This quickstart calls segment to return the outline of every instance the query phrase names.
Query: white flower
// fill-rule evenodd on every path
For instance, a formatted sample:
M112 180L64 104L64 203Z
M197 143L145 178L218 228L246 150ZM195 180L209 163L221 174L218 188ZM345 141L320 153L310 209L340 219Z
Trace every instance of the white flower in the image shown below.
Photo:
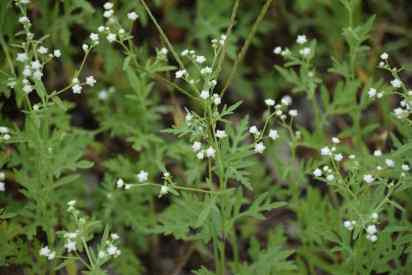
M109 33L106 38L107 38L107 40L111 43L115 41L116 39L116 34L112 33Z
M259 131L257 127L257 126L254 125L249 128L249 133L256 135L260 134L259 133Z
M20 62L24 62L27 61L28 57L26 53L18 53L16 59L16 60Z
M273 140L275 140L279 138L279 135L277 130L271 129L269 132L269 137Z
M0 181L1 181L5 180L6 176L4 172L0 172Z
M190 50L186 49L181 52L181 56L187 56L189 53L189 51Z
M98 253L98 257L101 258L102 258L106 257L106 253L103 251L99 251Z
M41 63L37 60L36 60L32 62L31 63L31 67L33 70L37 70L42 68L42 67Z
M5 183L0 181L0 192L5 192L6 188L5 187Z
M375 150L374 152L374 156L378 157L381 156L382 156L382 154L381 150L377 149L379 150Z
M127 16L129 20L134 21L139 17L136 12L132 11L134 12L127 13L129 14Z
M353 223L350 221L346 220L346 222L345 220L343 224L344 226L344 227L350 231L353 230Z
M55 49L53 52L53 56L57 58L61 57L61 51L59 49Z
M120 238L118 234L114 233L113 233L110 235L112 240L116 240Z
M187 113L185 117L185 121L188 122L189 122L193 119L193 115L191 113Z
M313 171L313 175L317 177L323 176L322 175L322 171L318 168L317 168Z
M286 95L287 96L282 97L281 102L283 105L287 106L291 104L292 102L292 98L290 96Z
M376 221L377 219L378 221L378 217L379 217L377 213L375 212L371 214L371 218Z
M108 99L108 94L107 90L102 90L98 93L98 97L100 100L104 100L103 101Z
M30 23L30 21L28 17L24 16L20 17L18 21L20 22L18 23L25 24Z
M254 152L255 151L257 153L263 153L266 148L264 144L262 143L264 142L262 142L255 144Z
M83 51L86 51L84 52L88 51L89 47L88 44L83 44L82 47Z
M367 234L372 235L376 234L377 233L377 229L375 225L370 225L368 226L367 226L366 230Z
M202 150L200 151L196 154L196 156L199 160L203 160L204 158L204 151Z
M99 31L97 32L102 32L106 29L105 28L104 26L99 26L97 30Z
M117 189L118 187L119 189L123 187L125 184L123 179L121 178L119 178L116 182Z
M388 167L394 167L395 166L395 162L391 159L386 159L385 162Z
M179 79L180 78L185 77L183 76L187 75L187 71L183 69L181 70L176 71L175 76L175 77Z
M298 111L296 109L293 109L289 110L289 115L292 117L296 117L298 115Z
M164 185L162 185L159 193L159 197L160 197L167 194L169 191L170 190L168 186Z
M144 182L148 180L148 173L146 171L142 170L136 175L136 176L139 182Z
M310 55L311 51L312 50L308 47L306 47L302 49L298 52L303 56L306 57Z
M366 183L370 184L374 181L374 177L372 175L368 174L366 175L364 175L363 179Z
M40 46L38 50L39 53L42 54L47 54L48 52L48 48L44 47L45 46Z
M383 60L387 60L389 56L386 52L383 52L380 56L381 59Z
M374 242L378 241L377 240L377 236L375 235L369 235L369 233L366 237L369 241Z
M86 84L92 87L95 85L96 81L93 76L88 76L86 79Z
M120 252L118 248L112 244L110 244L106 251L107 251L108 254L112 256L114 255L117 256L115 255L120 255Z
M207 59L203 56L196 56L195 61L197 62L195 63L201 64L205 62L206 60Z
M395 79L390 82L393 87L396 88L400 88L402 84L403 83L399 80L401 79L397 79L397 78Z
M377 93L376 89L372 88L370 88L368 92L369 97L371 98L375 97Z
M49 260L53 260L55 257L55 252L50 250L48 247L49 246L44 246L46 247L42 247L39 251L40 256L44 256L48 258Z
M72 200L68 202L67 201L67 205L72 207L76 204L76 200Z
M23 75L26 77L27 77L31 76L32 72L29 66L26 65L23 71Z
M64 246L68 253L73 252L71 251L76 251L76 243L75 241L69 240Z
M321 148L320 152L322 156L326 156L331 155L331 151L329 147L325 147Z
M209 147L206 151L206 156L209 158L214 158L215 156L215 152L216 152L214 148L213 147Z
M281 54L282 50L283 49L279 46L273 49L273 53L278 55Z
M340 139L336 137L332 137L332 142L335 144L339 144L340 143Z
M202 90L200 94L200 97L205 100L209 98L209 91L207 90Z
M38 70L36 70L33 74L33 78L36 80L41 80L41 79L43 75L42 71Z
M200 142L196 141L197 142L194 142L192 146L192 150L195 152L199 152L197 151L201 150L202 144Z
M103 9L109 10L113 8L113 3L109 2L106 2L103 7L105 8Z
M223 130L217 130L215 136L216 134L216 137L221 139L227 137L227 135L225 131Z
M275 101L273 99L269 98L265 100L265 104L268 106L274 106L275 105Z
M33 91L33 86L31 85L24 85L23 90L26 94L28 94Z
M73 93L76 94L81 94L82 88L79 84L75 84L72 88Z
M307 40L306 35L298 35L296 41L298 44L303 44L307 42Z
M203 68L200 70L200 72L203 76L204 75L212 73L212 68L211 68L207 66Z
M334 157L335 161L340 162L343 158L342 154L336 154Z
M328 174L330 175L327 175L326 179L329 181L333 181L335 178L336 177L332 174Z
M213 94L212 99L213 99L213 103L216 105L220 105L221 103L221 98L218 94L214 93L216 94Z
M404 163L401 167L403 171L409 171L410 169L409 165L405 164Z

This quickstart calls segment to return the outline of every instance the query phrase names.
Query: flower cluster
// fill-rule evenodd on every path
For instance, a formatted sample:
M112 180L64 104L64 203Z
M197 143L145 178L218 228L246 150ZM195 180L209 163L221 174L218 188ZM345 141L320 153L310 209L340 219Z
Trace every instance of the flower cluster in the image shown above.
M0 172L0 192L4 192L6 189L5 183L4 181L6 178L5 172L1 171Z
M0 140L10 140L11 136L10 135L10 129L8 127L4 126L0 126Z

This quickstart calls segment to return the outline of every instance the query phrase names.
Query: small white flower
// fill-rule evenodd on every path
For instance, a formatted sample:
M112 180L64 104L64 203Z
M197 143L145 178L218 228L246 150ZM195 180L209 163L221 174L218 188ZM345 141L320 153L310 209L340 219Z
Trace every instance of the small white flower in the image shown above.
M202 68L200 71L201 74L204 75L211 74L212 72L212 68L207 66L207 67Z
M209 98L209 91L207 90L202 90L200 94L200 97L205 100Z
M368 92L369 97L371 98L375 97L377 93L376 89L372 88L370 88Z
M374 242L378 241L377 240L377 236L375 235L369 235L369 233L366 237L369 241Z
M83 51L85 51L85 52L89 50L89 48L88 44L83 44L82 47Z
M353 230L353 223L351 221L346 220L343 224L346 229L350 231Z
M227 135L225 131L223 130L217 130L215 135L216 135L217 138L222 139L226 137L227 137Z
M306 35L298 35L296 41L298 44L303 44L307 42L307 40Z
M331 149L328 147L325 147L321 148L320 152L322 156L326 156L331 155Z
M76 200L69 200L71 201L67 202L67 205L71 207L72 207L76 204Z
M189 51L190 50L186 49L181 52L181 56L187 56L189 53Z
M207 59L203 56L198 56L195 58L195 62L199 64L203 64L206 60Z
M110 235L112 240L118 240L120 238L118 234L114 233L113 233Z
M317 168L313 171L313 175L317 177L323 176L322 175L322 171L318 168Z
M326 179L329 181L333 181L335 178L336 177L332 174L328 174L330 175L327 175Z
M142 170L136 175L138 176L136 176L139 182L144 182L148 180L148 173L146 171Z
M306 57L310 55L311 51L312 50L308 47L306 47L302 49L298 52L303 56Z
M102 32L106 29L105 28L104 26L99 26L97 30L99 31L97 32Z
M70 240L66 242L64 246L68 253L73 252L71 251L76 251L76 242L75 242L71 240Z
M352 160L356 158L356 156L352 154L351 155L350 154L348 158Z
M6 190L5 183L0 181L0 192L5 192Z
M391 159L386 159L385 162L388 167L394 167L395 166L395 162Z
M53 52L53 56L57 58L61 57L61 51L59 49L55 49Z
M5 180L6 176L4 172L0 172L0 181L1 181Z
M95 33L91 33L90 35L90 39L94 42L97 42L99 39L99 35Z
M129 14L127 15L129 20L134 21L139 17L136 12L132 11L134 12L127 13Z
M167 194L168 194L169 190L170 190L168 186L164 185L162 185L159 193L159 197L163 196Z
M185 117L185 121L188 122L189 122L193 119L193 115L191 113L187 113Z
M381 150L378 149L374 151L374 156L378 157L381 156L382 156L382 154Z
M209 158L214 158L215 156L215 152L216 152L214 148L213 147L209 147L206 151L206 156Z
M28 94L32 92L33 90L33 86L31 85L24 85L23 90L26 94Z
M273 140L275 140L279 138L279 135L277 130L272 129L269 131L269 135L268 136Z
M26 77L27 77L31 76L32 72L29 66L26 65L23 71L23 75Z
M103 7L105 8L103 9L109 10L113 8L113 3L109 2L106 2Z
M47 54L48 52L48 48L44 47L45 46L41 46L38 48L38 52L41 54Z
M291 104L292 102L292 98L290 96L286 95L287 96L282 97L281 102L283 105L287 106Z
M275 105L275 101L273 99L269 98L265 100L265 104L268 106L274 106Z
M402 84L403 83L399 80L401 79L397 79L397 78L395 79L390 82L393 87L396 88L400 88Z
M264 142L262 142L255 144L254 152L255 151L257 153L261 153L259 154L263 153L266 148L266 146L262 143Z
M197 142L194 142L192 146L192 150L195 152L199 152L197 151L201 150L202 144L200 142L196 141Z
M187 76L187 71L183 69L184 70L180 70L176 71L175 76L177 79L184 77L186 74Z
M402 168L403 171L409 171L410 169L409 165L405 164L403 164L401 168Z
M81 94L82 88L79 84L75 84L72 88L72 92L75 94Z
M368 235L373 235L377 233L377 229L375 225L369 225L368 227L367 225L366 231Z
M213 103L216 105L220 105L221 103L221 98L218 94L214 93L216 94L213 94L212 99L213 99Z
M109 95L108 94L107 90L102 90L98 93L98 97L99 99L104 101L107 100Z
M117 254L118 252L118 248L112 244L110 244L106 251L107 251L108 254L112 256Z
M332 142L335 144L339 144L340 143L340 139L336 137L332 137Z
M200 151L196 154L196 156L199 160L203 160L204 158L204 151L202 150Z
M30 21L28 17L24 16L20 17L18 21L20 22L18 23L25 24L30 23Z
M256 135L258 135L260 133L257 127L257 126L254 125L249 128L249 133Z
M364 175L363 179L366 183L370 184L373 183L374 179L375 180L373 176L369 174L365 175Z
M114 12L113 10L106 10L103 14L103 15L105 18L109 18L113 16Z
M298 115L298 111L296 109L293 109L289 110L289 115L292 117L296 117Z
M107 38L107 40L111 43L115 41L116 39L116 34L112 33L109 33L106 38Z
M94 77L92 76L88 76L86 79L86 84L92 87L95 85L96 81Z
M282 49L279 45L277 48L276 46L273 50L273 53L278 55L281 54L282 50Z
M342 154L335 154L334 159L336 160L334 161L340 162L343 158Z
M121 178L119 178L116 182L116 184L117 188L122 189L125 184L124 180Z
M101 258L102 258L106 257L106 253L103 251L99 251L98 253L98 257Z
M374 221L378 220L378 216L379 218L378 213L375 212L371 214L371 219L376 220Z
M43 75L42 71L38 70L36 70L33 74L33 78L36 80L42 80L40 79L44 76Z
M386 60L390 57L389 56L386 52L383 52L380 56L380 57L382 60Z
M28 60L28 57L26 53L18 53L16 59L16 60L20 62L24 62Z

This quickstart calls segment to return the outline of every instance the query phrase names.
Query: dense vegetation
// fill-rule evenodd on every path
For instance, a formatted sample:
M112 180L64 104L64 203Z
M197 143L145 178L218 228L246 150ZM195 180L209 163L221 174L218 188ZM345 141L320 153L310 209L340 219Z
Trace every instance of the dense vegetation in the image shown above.
M2 0L0 11L0 274L192 274L201 275L340 274L412 274L411 176L412 136L411 33L412 5L409 1L313 0L274 1L207 0L123 0L108 2L93 0Z

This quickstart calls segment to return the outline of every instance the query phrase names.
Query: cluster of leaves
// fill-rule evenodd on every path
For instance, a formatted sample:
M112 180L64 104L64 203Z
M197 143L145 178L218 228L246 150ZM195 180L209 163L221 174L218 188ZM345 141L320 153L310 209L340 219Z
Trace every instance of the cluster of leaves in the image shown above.
M370 36L393 6L388 2L373 9L377 16L365 16L360 0L318 1L299 0L275 3L271 1L194 1L194 6L179 5L173 1L153 1L149 7L144 0L107 2L101 7L85 0L49 1L7 0L0 8L0 42L3 50L0 77L0 184L0 271L16 270L25 274L110 274L178 274L187 265L187 271L198 275L251 274L314 274L321 271L330 274L406 274L412 269L410 219L411 199L408 195L412 177L409 170L412 145L412 123L410 119L412 94L401 80L403 70L390 66L393 52L402 51L410 37L385 45L391 57L380 56L380 42ZM315 34L300 35L294 47L277 46L273 60L277 63L273 70L263 67L272 51L265 48L271 32L282 31L282 25L293 36L304 29L315 29L318 40L311 39ZM162 8L161 22L152 10ZM85 83L78 81L93 73L97 80L87 78ZM305 19L296 13L312 15L314 20ZM61 53L44 54L54 48L60 49ZM264 90L262 97L254 92L257 88ZM166 258L170 258L174 264L171 270ZM178 256L182 242L185 252ZM42 76L34 76L40 66ZM292 96L282 96L285 90ZM174 251L166 255L161 250Z

